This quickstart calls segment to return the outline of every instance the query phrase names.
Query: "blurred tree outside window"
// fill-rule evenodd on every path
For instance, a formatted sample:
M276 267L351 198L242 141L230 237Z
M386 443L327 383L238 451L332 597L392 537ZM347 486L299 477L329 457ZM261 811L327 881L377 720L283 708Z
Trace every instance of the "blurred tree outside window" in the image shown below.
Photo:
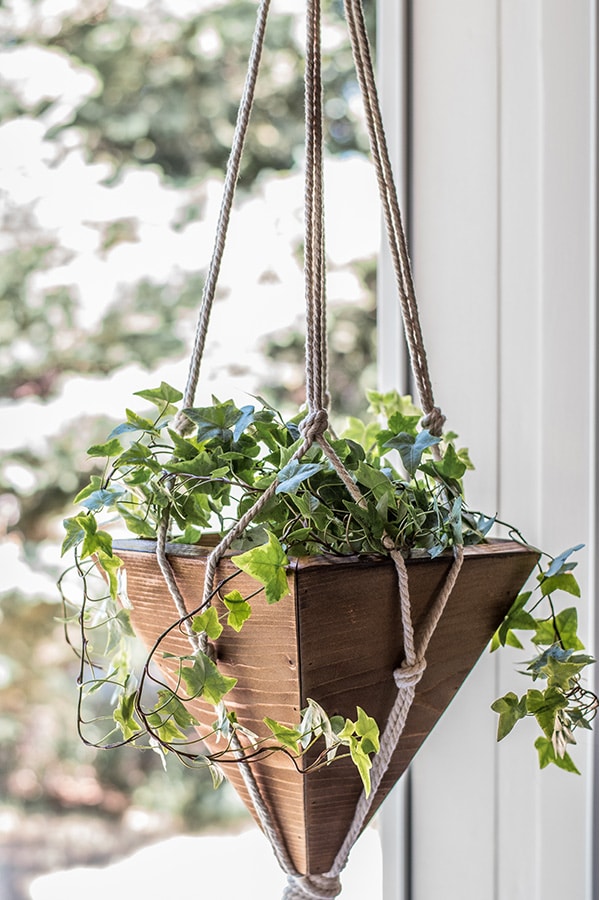
M61 522L86 474L78 471L89 445L102 439L136 392L165 380L182 387L220 199L221 187L257 9L253 0L6 0L0 6L0 358L0 571L0 883L7 886L9 900L27 897L26 881L38 871L79 863L104 861L137 845L147 836L229 822L242 814L230 791L213 792L210 781L171 762L167 779L155 754L92 751L80 743L75 732L76 660L62 640L56 580L60 572ZM273 403L294 408L303 401L302 166L303 152L302 3L274 0L254 110L198 398L261 395ZM327 233L331 344L331 390L338 417L361 410L365 388L375 384L374 287L379 218L374 175L365 155L366 139L340 0L329 0L324 9ZM374 1L366 7L374 28Z

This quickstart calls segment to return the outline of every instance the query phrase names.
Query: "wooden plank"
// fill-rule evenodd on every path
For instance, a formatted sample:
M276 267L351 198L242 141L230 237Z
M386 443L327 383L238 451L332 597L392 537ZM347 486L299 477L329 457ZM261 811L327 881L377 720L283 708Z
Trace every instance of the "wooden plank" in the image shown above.
M359 704L383 726L396 696L393 672L404 656L395 566L387 557L343 559L309 558L295 561L287 575L292 595L269 607L259 596L253 600L253 614L239 634L226 628L214 647L223 673L240 679L226 703L243 724L262 737L270 735L263 721L265 715L294 725L309 696L322 705L329 714L354 718ZM428 666L420 684L399 745L373 805L373 814L409 763L481 653L534 564L535 554L518 544L501 542L466 549L464 566L429 648ZM329 869L347 833L362 786L355 768L347 758L308 775L298 770L286 753L278 752L254 762L253 771L264 798L281 829L295 865L300 872L321 873ZM133 626L148 647L178 618L153 553L120 546L115 547L126 565ZM417 633L452 564L452 557L410 559L408 565L414 623ZM201 605L206 554L169 557L190 612ZM218 568L218 578L247 596L256 591L256 583L225 558ZM177 626L163 640L159 649L181 655L191 651L186 637ZM214 708L195 699L189 709L207 729L214 720ZM226 773L246 803L249 798L236 764L227 763ZM175 682L175 664L157 654L155 663ZM212 753L224 749L210 736L205 743ZM223 619L228 613L220 599L212 601Z

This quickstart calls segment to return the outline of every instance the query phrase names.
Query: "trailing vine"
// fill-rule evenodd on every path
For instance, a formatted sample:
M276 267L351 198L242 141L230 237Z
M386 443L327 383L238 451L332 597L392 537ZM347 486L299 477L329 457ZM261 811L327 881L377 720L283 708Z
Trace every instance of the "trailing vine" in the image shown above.
M231 400L182 410L195 432L185 437L172 427L182 393L164 383L136 395L156 408L152 419L127 409L125 421L112 430L105 443L89 448L89 457L102 461L102 468L74 500L83 510L65 521L64 553L73 550L83 601L73 600L67 574L61 580L67 637L79 654L79 731L84 741L98 748L128 744L178 756L187 766L209 765L216 785L223 766L238 759L232 743L243 742L248 761L275 752L287 753L299 767L298 757L315 747L307 772L344 755L352 757L368 794L371 757L379 748L378 724L358 707L356 721L329 715L311 699L297 724L264 720L271 737L258 739L227 709L226 698L234 684L201 649L176 658L176 687L168 685L151 665L168 633L185 625L214 642L226 627L239 631L251 615L254 602L276 603L289 592L285 572L290 556L383 554L383 537L406 555L419 550L434 558L455 546L483 543L498 519L469 510L463 497L463 477L472 464L466 449L456 447L457 434L449 433L439 439L420 426L421 413L407 396L369 392L370 410L377 419L367 423L353 418L340 438L329 433L329 441L362 492L364 505L356 504L317 444L300 461L292 458L299 445L301 414L288 421L261 399L239 409ZM580 596L571 557L580 545L551 558L545 569L540 562L535 588L519 595L494 637L491 649L507 645L521 647L516 631L530 631L535 653L524 672L537 684L519 699L512 691L491 705L498 714L498 739L505 737L522 717L534 716L543 732L536 742L541 768L551 763L569 771L578 771L566 750L577 728L589 728L597 707L597 698L583 686L582 673L594 660L582 652L575 607L557 610L554 597L559 592ZM197 545L211 532L224 533L276 481L275 494L233 547L235 565L258 582L255 592L243 597L234 582L215 588L228 613L223 620L211 604L175 621L138 664L121 559L113 551L113 537L123 525L129 534L152 540L168 510L171 542ZM216 717L210 733L222 737L222 750L208 754L200 744L206 733L189 710L189 701L199 697L213 705ZM515 528L509 534L523 540Z

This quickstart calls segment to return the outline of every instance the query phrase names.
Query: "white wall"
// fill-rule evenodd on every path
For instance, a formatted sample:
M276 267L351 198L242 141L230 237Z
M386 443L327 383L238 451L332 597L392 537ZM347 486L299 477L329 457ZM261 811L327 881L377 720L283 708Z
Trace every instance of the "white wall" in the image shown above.
M583 540L588 546L577 573L584 592L580 607L589 649L594 650L593 596L597 569L596 500L596 289L595 4L590 0L425 0L398 4L381 1L379 13L380 57L383 98L399 173L409 173L409 234L424 333L437 401L472 453L477 469L466 484L471 503L519 525L530 540L555 553ZM585 773L581 778L555 770L539 773L529 722L498 746L490 702L508 689L523 690L522 676L513 674L519 653L484 657L412 766L409 779L383 815L387 879L386 900L559 900L593 900L595 866L592 850L594 742L584 733L573 755ZM382 266L380 304L382 385L401 384L403 363L389 337L397 326L388 269ZM409 51L409 77L400 62L405 34Z

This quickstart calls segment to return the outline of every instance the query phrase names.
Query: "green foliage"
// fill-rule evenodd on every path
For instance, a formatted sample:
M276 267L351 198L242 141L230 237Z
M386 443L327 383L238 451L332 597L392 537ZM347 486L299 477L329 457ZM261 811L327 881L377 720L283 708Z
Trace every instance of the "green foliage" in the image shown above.
M166 512L170 521L169 540L200 540L207 530L225 531L228 522L237 520L266 490L276 488L247 531L237 541L233 563L257 582L256 594L264 593L267 603L276 603L289 593L287 574L290 554L384 552L381 541L385 531L401 548L424 547L434 555L457 542L480 539L472 515L464 508L454 447L445 446L450 459L439 474L430 451L440 440L417 428L418 418L406 397L371 394L371 403L384 405L390 414L385 427L353 421L354 433L365 441L365 447L349 436L331 442L364 495L364 508L353 502L340 478L317 445L300 459L295 456L301 443L297 420L287 422L269 405L237 407L233 402L214 399L211 406L183 410L195 430L185 437L171 428L181 394L166 383L137 394L158 410L153 418L128 409L125 421L114 428L107 442L91 446L89 453L104 460L104 475L93 474L76 499L85 511L65 521L64 551L75 549L79 566L91 557L103 570L110 591L99 606L86 606L83 618L87 631L119 624L121 641L129 640L131 627L128 616L122 623L117 598L126 599L120 577L120 559L112 554L112 536L101 526L117 514L134 536L153 537ZM179 660L179 685L169 704L163 695L157 707L147 709L143 687L149 676L148 662L137 685L131 679L118 640L109 641L111 681L119 687L113 718L125 741L187 755L181 719L173 708L199 696L220 710L236 680L222 674L211 658L200 650ZM324 761L329 764L342 746L351 756L368 791L371 755L378 750L378 726L360 709L357 721L332 719L311 700L297 729L266 719L271 735L288 751L305 752L318 739L325 741ZM217 641L226 626L238 633L252 613L251 601L234 588L221 597L228 616L225 627L214 605L192 615L191 630ZM384 454L398 446L398 436L407 441L406 474L399 474ZM221 712L215 728L227 736L244 726ZM84 692L93 692L101 678L82 679ZM197 762L202 754L190 754Z
M440 439L419 428L419 416L410 399L394 393L369 395L372 407L387 417L383 425L352 420L349 433L330 441L360 490L364 502L357 504L319 446L313 445L302 458L297 456L302 441L296 420L286 422L273 407L248 405L240 409L231 401L213 399L212 406L184 409L194 433L185 437L172 429L180 393L165 384L139 395L159 409L155 420L131 411L109 440L89 450L107 460L102 480L95 474L77 498L86 511L66 521L65 549L76 549L80 562L91 556L103 568L110 593L101 610L107 623L119 620L115 601L120 593L119 559L112 555L112 538L100 526L105 511L111 519L116 511L134 534L153 535L166 513L170 540L200 540L211 528L221 535L268 491L246 531L237 537L232 563L258 583L248 598L235 588L222 596L222 615L214 603L191 617L191 631L217 642L225 627L239 633L252 613L251 597L262 592L270 605L289 594L287 571L290 555L382 553L384 535L405 552L423 548L433 557L457 544L482 542L495 520L470 512L463 501L462 479L469 465L468 452L455 448L455 434ZM516 632L528 632L538 655L528 662L526 673L537 685L520 698L510 691L491 707L498 713L498 741L510 733L519 720L533 716L553 750L536 743L542 765L552 762L567 770L575 771L565 749L577 727L589 727L597 700L581 686L581 674L594 660L581 652L575 608L554 612L553 597L556 590L579 596L570 560L574 547L554 559L537 576L536 593L528 590L517 597L492 641L492 649L507 645L522 647ZM229 741L234 733L245 734L257 752L263 742L249 736L226 709L226 696L236 683L203 650L179 658L179 684L171 699L161 695L158 708L145 709L142 684L148 676L148 661L138 689L129 688L129 674L119 661L119 644L112 642L111 680L123 686L113 716L126 741L148 746L213 765L213 756L186 750L185 728L191 726L179 707L199 697L217 709L216 731ZM356 766L367 794L370 790L371 756L379 750L379 726L359 707L356 721L331 717L311 700L298 726L263 720L278 746L291 754L305 753L320 739L326 745L316 764L329 764L343 747ZM397 471L388 455L399 453L403 471ZM130 623L121 622L122 639L129 639ZM539 603L549 603L550 615L541 618ZM97 628L97 611L88 624Z
M190 698L201 697L216 706L220 703L223 698L237 683L237 679L222 675L215 664L206 654L199 650L194 656L192 665L182 665L180 669L180 675L187 688Z
M598 699L583 687L580 677L585 668L596 661L589 655L574 652L585 648L577 633L578 621L576 608L570 607L555 613L553 598L554 591L563 591L571 595L580 596L579 587L571 571L576 563L566 562L574 551L581 549L582 544L565 551L550 561L546 569L538 573L537 582L540 597L532 600L533 592L527 591L518 596L492 640L491 650L507 645L523 649L515 631L533 632L530 638L537 652L536 656L527 662L526 674L536 682L545 682L545 688L527 691L520 699L512 692L492 703L492 709L499 714L497 740L503 739L520 719L530 716L535 718L544 735L535 741L541 769L552 763L567 771L579 773L566 751L566 745L576 743L573 732L577 727L588 728L597 711ZM549 604L550 614L547 618L540 618L538 608L543 599ZM530 603L530 611L524 608Z
M267 603L276 603L284 596L289 594L286 571L289 561L279 541L273 534L269 532L268 543L254 548L241 555L235 556L231 559L237 567L257 580L264 586Z
M235 590L225 595L223 599L224 604L229 611L227 622L228 626L232 627L235 631L239 632L251 614L251 607L239 591Z
M360 775L366 795L370 794L371 789L370 770L372 766L371 756L379 751L379 729L375 720L357 706L357 721L335 717L330 719L322 708L309 697L307 709L303 711L302 721L298 727L287 726L267 717L264 721L280 745L297 754L307 750L321 737L325 738L326 752L326 765L333 761L341 748L348 748L350 756Z
M370 770L372 766L371 754L379 752L379 729L375 720L367 715L361 708L357 707L358 717L356 723L347 718L343 727L338 734L338 738L341 743L349 747L352 760L356 766L361 777L366 795L370 796L371 788Z

